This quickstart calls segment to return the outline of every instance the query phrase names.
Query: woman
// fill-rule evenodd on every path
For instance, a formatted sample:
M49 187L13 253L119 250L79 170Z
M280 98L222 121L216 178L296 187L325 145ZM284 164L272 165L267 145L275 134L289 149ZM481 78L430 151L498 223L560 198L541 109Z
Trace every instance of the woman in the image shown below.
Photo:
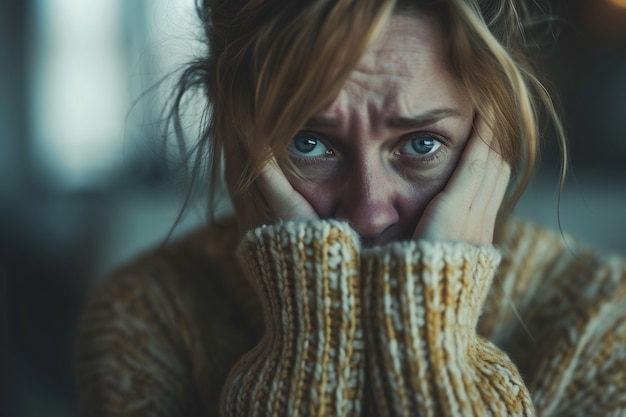
M114 274L99 288L85 311L78 337L78 385L83 415L94 415L354 416L623 415L626 411L623 387L626 374L626 267L622 259L587 250L572 255L560 236L506 216L532 172L539 137L537 114L548 114L558 134L561 130L549 99L524 58L524 9L512 2L460 0L431 1L315 0L294 2L252 0L204 2L201 12L211 53L188 71L185 80L202 84L213 112L199 148L211 147L213 185L225 159L225 178L236 211L233 223L211 228L145 256Z

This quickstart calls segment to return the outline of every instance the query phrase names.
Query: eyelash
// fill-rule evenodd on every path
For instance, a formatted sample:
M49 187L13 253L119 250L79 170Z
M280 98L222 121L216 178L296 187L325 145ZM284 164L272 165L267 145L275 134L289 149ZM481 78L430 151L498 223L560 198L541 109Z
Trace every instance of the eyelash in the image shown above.
M321 160L327 160L332 157L336 155L336 153L333 147L329 145L326 136L315 132L309 131L301 131L293 138L288 147L288 150L293 161L297 163L310 163L317 162ZM296 152L298 151L291 148L296 146L295 143L296 139L297 139L308 136L322 144L327 150L324 154L309 156L299 156Z
M450 145L451 141L447 138L441 135L427 131L420 131L416 132L412 132L401 137L399 141L400 145L395 147L394 155L398 157L412 160L414 163L417 158L418 163L432 163L440 159L442 155ZM334 147L329 145L327 136L313 131L301 131L294 137L288 147L289 150L297 138L302 135L310 135L328 149L328 153L324 155L318 155L309 157L296 155L293 151L289 151L292 161L300 164L313 163L321 161L325 161L337 155ZM401 149L415 139L420 138L429 139L439 142L440 146L434 153L422 156L408 154L400 152Z
M396 148L399 149L393 153L399 157L408 158L412 160L418 159L420 163L432 163L440 159L451 143L449 139L441 135L432 132L424 131L414 132L402 137L400 141L401 145ZM433 140L440 143L440 145L433 153L421 156L412 154L402 153L399 151L411 143L413 139L422 139Z

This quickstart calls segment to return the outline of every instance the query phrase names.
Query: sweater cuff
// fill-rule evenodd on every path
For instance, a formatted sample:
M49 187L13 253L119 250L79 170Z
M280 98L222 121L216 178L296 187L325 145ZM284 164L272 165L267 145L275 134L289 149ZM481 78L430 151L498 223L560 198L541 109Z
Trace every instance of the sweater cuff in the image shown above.
M534 413L528 393L515 367L504 353L477 336L475 328L487 293L501 257L493 246L477 246L461 242L412 241L397 243L363 252L363 275L366 279L364 290L365 331L367 335L367 347L377 416L427 415L450 416L513 415L530 415Z
M492 245L478 246L463 242L410 241L394 243L383 247L363 251L363 275L366 279L364 299L371 304L365 310L379 314L390 314L394 311L403 311L404 315L391 317L396 326L404 327L410 323L401 323L405 320L415 320L412 324L420 327L427 324L430 332L440 338L448 331L454 331L457 340L460 329L467 338L473 334L487 294L491 285L495 271L500 261L500 254Z
M312 221L304 223L288 222L257 228L246 235L239 248L239 257L248 277L256 288L264 308L265 334L261 342L234 367L227 382L223 397L223 409L228 416L359 415L362 391L364 346L361 324L358 239L354 231L345 223L334 221Z

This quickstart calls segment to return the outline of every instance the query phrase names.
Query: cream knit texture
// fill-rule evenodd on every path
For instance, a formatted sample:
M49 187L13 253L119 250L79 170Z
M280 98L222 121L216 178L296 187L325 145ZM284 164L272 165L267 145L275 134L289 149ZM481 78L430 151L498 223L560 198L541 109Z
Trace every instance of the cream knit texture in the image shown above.
M364 350L361 318L359 261L354 234L345 224L334 222L296 224L289 222L275 228L263 227L248 233L241 248L241 259L253 284L257 287L264 309L266 332L259 344L235 365L225 386L223 410L227 416L359 416L362 395Z
M408 414L423 416L534 416L534 409L528 392L516 368L506 355L492 344L476 334L477 322L495 270L500 260L500 254L492 247L481 247L455 242L422 242L397 243L365 252L363 274L365 281L364 302L368 353L372 378L372 392L378 416L404 416Z
M460 242L412 241L361 250L357 234L344 222L332 221L288 222L254 229L239 243L235 226L204 231L154 252L115 272L97 289L85 307L77 333L76 371L80 413L85 416L220 416L225 417L350 416L626 416L626 264L623 258L575 243L536 225L512 219L494 246L478 246Z

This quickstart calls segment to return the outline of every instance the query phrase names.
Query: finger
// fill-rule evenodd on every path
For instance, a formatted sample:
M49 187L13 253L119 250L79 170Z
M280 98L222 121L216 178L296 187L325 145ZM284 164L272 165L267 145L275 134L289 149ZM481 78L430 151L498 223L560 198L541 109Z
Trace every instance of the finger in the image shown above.
M270 213L269 207L258 187L254 182L243 189L242 186L245 175L245 162L247 158L244 149L236 143L227 142L224 151L224 171L226 183L231 199L239 228L240 234L244 234L249 230L253 229L261 225L271 222L273 217Z
M472 203L471 210L476 211L470 216L475 219L481 219L475 223L480 225L475 234L477 241L484 243L492 243L497 215L500 209L508 184L510 176L510 166L503 158L500 151L500 142L495 137L487 119L493 122L493 112L487 111L483 117L478 118L476 132L483 140L484 146L489 148L485 162L485 167L482 180Z
M285 220L306 220L319 217L305 198L295 190L282 171L274 157L263 167L259 176L256 181L260 191L268 203L270 208L277 218Z
M493 158L495 167L493 176L495 179L495 185L492 187L491 206L497 213L504 199L511 175L511 167L508 162L506 162L500 154L494 152Z
M510 176L510 166L495 149L492 149L487 158L483 180L479 188L475 199L472 206L481 211L487 214L498 211L504 197Z
M497 214L504 199L511 175L511 165L505 160L501 150L501 141L497 139L491 134L492 138L490 144L490 154L488 157L490 171L486 175L487 183L484 190L479 190L479 193L489 193L490 197L488 201L488 205L485 208L485 213L494 218ZM494 112L488 112L487 117L491 118Z
M494 135L490 127L494 121L494 113L491 109L487 109L483 116L478 119L478 133L484 137L489 148L484 179L478 191L475 203L480 210L490 219L496 216L504 197L508 184L511 170L509 165L503 158L500 145L501 143Z
M476 126L472 135L468 141L462 155L458 165L443 192L455 199L455 203L465 208L470 209L478 194L486 173L493 137L491 131L484 121L477 119Z
M477 212L481 216L483 228L480 240L487 243L492 242L495 227L496 219L506 192L508 186L511 170L509 165L504 160L500 154L493 150L489 158L488 167L485 174L484 180L480 188L476 199L473 205Z
M267 196L271 206L275 206L279 201L289 199L289 194L293 188L274 159L273 157L262 169L260 174L256 181L262 193Z

